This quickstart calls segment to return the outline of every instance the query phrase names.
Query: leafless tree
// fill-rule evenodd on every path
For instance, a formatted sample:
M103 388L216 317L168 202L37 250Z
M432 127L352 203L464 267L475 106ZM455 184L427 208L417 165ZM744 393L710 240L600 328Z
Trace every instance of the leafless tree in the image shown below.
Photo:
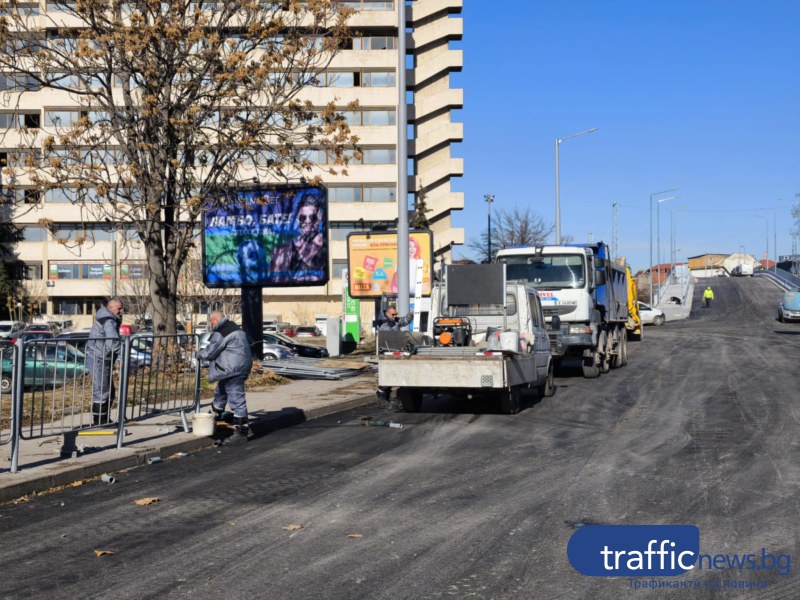
M37 191L60 190L81 210L85 233L57 236L68 246L93 242L92 224L132 227L145 246L155 331L174 334L178 299L178 278L196 238L196 226L204 208L230 203L227 191L251 180L268 183L296 181L302 176L314 183L324 172L311 157L325 152L327 172L345 172L349 156L358 156L354 138L341 112L355 107L315 106L304 89L322 84L329 64L349 36L346 23L352 11L333 0L130 0L80 0L49 4L47 13L33 15L27 3L8 0L0 20L0 65L6 90L0 99L21 115L12 137L18 144L3 171L7 182L34 187ZM66 106L77 104L81 108L35 123L22 118L26 97L45 88L62 95ZM43 218L40 222L55 230L55 224Z
M544 245L555 227L546 223L543 218L532 212L530 208L523 210L515 208L511 211L501 210L494 213L491 226L491 235L492 261L496 252L501 249L514 246L525 246ZM468 247L474 251L474 256L478 262L485 262L489 252L488 235L485 230L478 239L474 239L468 243Z

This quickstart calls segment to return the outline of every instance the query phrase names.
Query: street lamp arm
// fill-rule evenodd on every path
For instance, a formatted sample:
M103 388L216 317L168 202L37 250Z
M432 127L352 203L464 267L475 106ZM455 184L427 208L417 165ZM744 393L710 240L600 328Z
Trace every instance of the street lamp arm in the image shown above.
M593 128L588 130L587 130L573 134L560 138L556 138L556 143L560 143L568 139L569 139L582 135L594 132L598 130L600 128Z

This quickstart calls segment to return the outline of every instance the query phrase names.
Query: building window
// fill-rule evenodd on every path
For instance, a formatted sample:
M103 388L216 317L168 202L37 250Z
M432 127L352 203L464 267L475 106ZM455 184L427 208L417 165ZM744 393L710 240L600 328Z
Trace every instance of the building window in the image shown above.
M397 38L393 36L365 36L353 38L353 50L392 50L397 48Z
M100 262L92 263L77 263L59 262L51 261L49 264L49 279L53 280L60 279L78 279L101 280L110 280L112 277L112 269L111 265Z
M393 87L395 84L395 75L394 71L370 71L368 72L364 72L362 76L362 87Z
M41 89L41 85L35 77L23 74L0 74L0 90L12 92L25 91L37 91Z
M328 198L330 202L394 202L396 197L396 187L393 185L365 185L361 186L355 186L329 187L328 192Z
M22 275L24 280L39 280L43 279L43 266L41 262L36 263L32 262L33 263L25 263L23 266L23 270Z
M45 127L66 127L75 126L83 113L77 110L47 110L44 114Z
M47 229L41 226L35 225L21 225L22 237L22 242L42 242L47 241Z
M371 148L362 150L362 164L395 164L396 160L396 152L394 148Z
M394 126L396 123L396 112L394 109L388 110L366 109L362 111L361 125L370 126Z

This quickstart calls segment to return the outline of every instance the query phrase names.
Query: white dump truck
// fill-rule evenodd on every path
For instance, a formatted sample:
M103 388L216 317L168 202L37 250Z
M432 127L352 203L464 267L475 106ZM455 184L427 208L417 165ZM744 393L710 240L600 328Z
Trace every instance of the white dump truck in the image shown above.
M487 265L448 265L444 283L437 284L432 291L430 312L423 335L399 331L380 331L378 337L379 385L399 388L397 394L405 412L419 412L426 394L444 394L463 397L484 397L499 404L501 412L514 415L520 409L520 393L523 388L535 387L541 396L551 396L553 392L553 363L550 353L550 344L540 301L536 291L520 281L506 281L506 266L502 264Z

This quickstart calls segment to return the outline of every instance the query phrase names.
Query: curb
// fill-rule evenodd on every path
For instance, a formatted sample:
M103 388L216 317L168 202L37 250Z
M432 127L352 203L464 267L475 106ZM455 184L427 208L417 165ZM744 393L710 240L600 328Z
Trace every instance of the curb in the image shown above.
M25 470L10 476L23 478L22 480L0 487L0 504L25 496L42 492L54 487L68 485L76 481L145 465L153 457L164 458L180 452L189 452L215 447L216 439L211 437L193 437L188 433L181 433L188 438L165 443L156 447L135 449L123 447L118 453L126 453L126 456L104 454L106 450L76 459L67 459L52 465L60 471L53 473L31 473L27 478ZM305 411L297 409L284 411L268 418L262 418L251 422L251 430L256 438L277 430L290 427L308 420L319 418L370 404L375 402L375 394L370 394Z

